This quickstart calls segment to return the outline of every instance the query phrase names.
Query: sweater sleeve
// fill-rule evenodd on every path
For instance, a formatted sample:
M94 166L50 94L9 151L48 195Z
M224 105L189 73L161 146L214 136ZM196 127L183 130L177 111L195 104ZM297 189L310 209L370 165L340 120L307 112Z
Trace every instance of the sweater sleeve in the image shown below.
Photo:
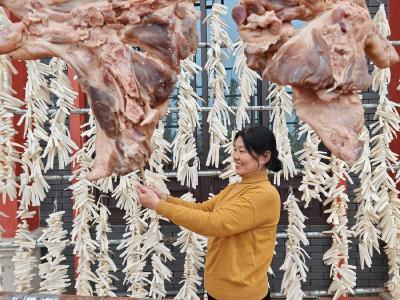
M252 204L254 208L255 214L255 225L257 226L261 225L266 226L270 226L277 225L279 221L280 217L280 209L281 205L279 193L275 188L271 186L271 187L267 193L270 196L266 197L253 197Z
M168 196L166 201L164 202L175 204L173 205L180 206L190 208L195 210L199 210L207 212L211 212L212 211L214 206L217 199L217 196L204 202L200 203L194 203L186 201L182 199L170 196Z
M171 203L177 205L182 206L193 209L207 212L211 212L218 201L218 200L224 192L225 193L227 188L224 189L224 190L219 193L219 194L208 200L201 203L195 203L189 202L179 198L168 195L166 201L164 202Z
M162 201L158 204L156 211L163 216L169 219L176 224L184 227L192 231L202 235L219 237L232 235L249 230L255 227L255 216L254 209L250 201L239 196L238 198L230 200L229 203L212 211L205 211L194 209L184 206L176 205L170 202Z

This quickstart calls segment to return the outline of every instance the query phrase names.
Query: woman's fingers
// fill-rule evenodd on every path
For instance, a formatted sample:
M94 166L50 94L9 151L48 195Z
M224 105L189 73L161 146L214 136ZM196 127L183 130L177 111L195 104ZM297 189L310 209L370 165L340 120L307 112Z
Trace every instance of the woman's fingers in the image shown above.
M167 196L167 194L156 188L151 186L148 186L149 189L157 195L160 200L166 200Z
M145 207L151 209L156 209L157 205L160 201L160 200L157 194L152 191L149 187L143 186L138 186L138 194L139 202Z
M161 200L163 196L158 194L161 193L161 192L154 188L149 186L146 186L139 184L137 186L137 192L139 201L141 205L147 208L155 210L158 204Z
M158 196L159 196L160 198L162 193L157 189L153 187L149 186L149 189L153 192Z
M137 186L139 192L144 193L151 191L152 190L148 187L140 184Z

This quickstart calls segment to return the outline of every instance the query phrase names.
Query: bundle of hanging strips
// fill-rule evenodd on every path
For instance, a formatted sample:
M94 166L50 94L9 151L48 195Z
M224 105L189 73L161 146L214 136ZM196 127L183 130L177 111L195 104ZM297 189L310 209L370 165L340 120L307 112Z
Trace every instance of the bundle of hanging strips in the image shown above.
M97 254L98 266L96 273L98 277L98 282L95 287L96 289L96 294L101 297L117 297L114 291L117 288L113 286L113 282L119 280L111 273L117 271L117 267L110 256L109 245L109 241L107 235L112 231L108 219L110 212L106 206L99 200L98 207L98 211L99 217L96 221L96 239L99 243L99 250Z
M94 124L93 115L89 113L89 119L87 123L82 126L85 130L80 134L83 140L87 139L80 150L72 157L73 163L78 165L77 169L74 171L72 179L74 181L70 188L72 192L74 203L73 208L76 212L73 222L73 226L71 236L75 243L73 252L78 258L77 277L75 283L75 287L77 295L84 296L92 296L94 293L92 286L98 283L98 278L92 271L92 267L95 263L97 257L96 252L99 247L98 242L92 239L90 232L91 225L99 216L97 209L96 200L93 194L93 184L87 180L87 175L91 170L93 162L92 156L94 151L94 136L96 129Z
M152 278L149 291L148 296L155 298L165 297L167 293L165 285L165 281L170 281L173 274L166 264L167 261L171 261L175 259L172 255L170 249L166 247L163 241L163 236L161 229L160 222L163 218L157 214L154 210L145 209L144 218L147 222L147 230L143 235L143 250L145 254L145 257L150 257L152 269ZM164 164L170 161L166 153L170 151L170 145L164 138L164 124L160 121L153 135L153 141L155 145L155 148L149 160L149 169L145 171L145 178L146 184L156 188L165 193L169 194L165 181L166 177L163 170Z
M195 76L202 69L193 60L193 56L181 61L181 72L178 77L179 91L177 100L179 109L178 118L178 127L176 135L172 144L173 154L173 168L177 170L177 179L181 184L192 188L196 188L198 184L198 170L200 166L200 162L197 149L195 136L196 128L199 124L198 108L199 106L198 101L201 101L201 97L194 91L191 82Z
M116 206L125 212L123 219L126 221L126 229L121 244L117 246L117 250L122 250L122 254L124 267L123 270L124 276L124 285L127 285L127 292L129 297L143 298L147 296L147 292L145 288L149 281L148 277L150 273L143 270L146 264L146 254L143 248L143 234L145 230L145 220L143 220L143 211L139 202L136 187L140 183L140 179L136 172L131 173L120 177L119 182L112 194L115 198L117 202Z
M292 99L286 91L286 87L273 84L271 84L269 90L269 94L267 98L270 100L270 105L273 107L271 117L273 121L272 129L275 135L277 148L278 154L279 152L278 158L282 163L282 168L283 170L274 174L274 183L280 186L280 181L281 173L283 173L283 178L286 180L295 176L297 172L293 159L291 145L289 135L289 130L287 126L286 115L291 116L293 111Z
M15 163L19 157L16 147L17 147L13 140L16 133L13 122L13 114L8 110L12 111L20 108L23 106L24 102L12 96L12 74L16 74L16 71L12 64L10 59L2 55L0 57L0 125L0 175L1 179L0 188L1 201L5 203L6 199L16 199L17 193L17 185L15 173ZM8 26L11 22L1 7L0 10L0 27Z
M298 205L301 201L294 195L292 186L290 186L288 198L284 203L284 208L288 213L288 228L287 230L288 238L285 246L286 250L285 259L280 269L284 271L281 286L281 290L288 300L293 300L302 299L305 295L302 290L301 283L306 281L308 269L306 265L306 257L310 258L302 246L310 245L304 231L306 218L301 211ZM269 93L267 98L272 108L272 129L276 138L277 149L279 154L279 158L282 163L283 171L274 173L274 183L279 186L282 173L283 173L283 178L291 183L293 178L297 173L294 163L287 124L286 116L292 116L292 100L290 96L286 91L286 87L273 84L269 86Z
M25 90L25 98L26 112L23 114L18 123L20 125L24 122L24 136L26 140L23 146L24 151L21 158L22 168L22 172L20 175L20 183L21 187L20 192L21 196L20 209L24 210L28 210L29 205L40 206L41 201L45 200L46 194L50 187L44 178L44 165L42 160L43 150L40 144L41 140L46 140L47 134L44 128L44 124L48 119L47 112L51 104L51 99L47 81L45 77L50 75L51 71L48 65L39 61L26 61L28 77Z
M288 238L286 242L286 253L284 262L280 268L284 273L281 285L281 289L287 300L293 300L302 299L306 296L301 287L301 281L305 282L307 277L308 268L305 261L305 257L310 258L302 246L310 245L304 231L305 227L304 223L307 218L303 214L298 205L300 201L294 194L291 187L289 193L287 200L284 203L284 209L288 211L288 226L287 230Z
M43 137L46 143L46 147L43 152L43 159L47 156L47 160L45 168L45 172L54 167L54 161L57 156L58 159L58 168L63 169L70 163L70 156L74 150L78 150L78 148L70 136L69 128L66 124L67 117L74 108L74 103L77 93L73 89L69 80L65 73L67 66L66 62L59 58L53 57L49 64L53 76L50 80L49 91L57 97L56 103L57 109L56 113L52 117L50 121L50 135Z
M41 257L42 262L39 266L39 274L41 278L40 287L40 292L59 295L66 292L66 288L70 286L70 280L67 273L68 268L68 264L62 263L66 261L66 258L64 252L68 242L67 235L67 231L62 229L63 223L62 219L65 214L65 211L54 211L46 220L46 222L48 227L43 230L41 235L36 242L42 242L47 250L47 254Z
M315 199L322 202L321 195L326 195L324 186L330 177L329 173L329 166L324 162L329 159L326 152L318 149L321 141L313 130L305 123L300 123L299 135L299 139L305 134L305 141L302 149L295 153L302 167L302 180L299 189L302 193L301 200L305 202L306 209L312 200Z
M32 281L35 276L34 270L37 268L37 260L34 255L34 251L36 247L36 242L30 234L29 226L26 219L22 219L18 225L15 236L15 243L16 247L15 254L12 258L12 262L14 263L14 285L16 292L29 293L33 291L33 283Z
M232 132L231 138L223 145L224 150L228 157L222 162L225 166L224 170L220 176L223 179L229 178L229 183L233 183L241 181L240 177L236 175L232 153L233 155L233 139L237 131L243 129L247 122L249 124L250 119L246 109L248 108L251 100L251 97L255 95L257 90L257 80L262 78L254 71L247 66L246 62L246 58L244 54L244 48L243 41L240 37L237 42L232 45L233 51L235 58L233 69L239 81L239 90L240 98L239 105L237 108L235 119L236 128Z
M331 207L323 211L328 214L327 223L332 225L332 229L325 232L331 234L332 238L332 243L331 248L327 250L323 257L324 263L331 267L331 273L332 283L328 290L329 293L334 295L333 299L338 299L349 294L354 294L354 288L356 285L356 279L355 266L349 264L349 249L350 239L354 233L348 228L348 217L347 215L349 199L347 194L346 187L342 182L347 180L348 183L353 183L347 172L348 168L346 163L332 155L329 167L330 167L331 177L327 180L325 188L327 196L323 203L326 207L329 203Z
M381 233L377 226L379 219L377 211L377 204L380 200L377 190L371 181L372 175L372 171L370 159L371 155L370 142L370 137L368 129L365 126L359 139L364 140L364 148L363 153L358 162L353 166L351 170L359 178L360 186L354 190L356 196L355 201L359 204L356 216L356 224L353 226L354 234L359 239L359 243L358 247L361 267L363 270L365 265L370 268L372 264L373 251L376 250L379 254L380 252L379 242Z
M234 113L228 105L225 99L225 91L227 90L226 75L226 71L223 63L227 58L227 54L223 47L225 46L230 53L232 47L232 43L226 30L228 27L222 16L227 14L227 6L218 3L214 3L210 14L203 22L209 22L211 33L211 45L207 52L208 60L203 68L209 73L211 92L210 98L213 102L212 107L207 118L210 136L209 151L207 158L206 165L210 165L219 166L219 153L221 145L228 141L228 130L227 126L230 125L230 120L229 113Z
M181 230L178 234L177 241L172 245L176 246L180 246L182 254L186 252L184 266L183 277L180 283L184 283L175 298L176 299L187 299L198 300L202 299L198 295L202 279L200 271L204 266L205 249L207 245L207 238L180 226ZM191 202L196 202L196 200L190 192L189 192L181 196L181 199Z
M399 164L398 156L390 149L390 145L395 137L395 133L400 130L400 119L397 109L399 105L393 102L388 99L388 85L390 81L390 68L381 69L375 66L372 76L373 80L372 89L379 93L379 103L374 118L375 122L371 125L372 133L371 142L372 146L370 159L373 169L371 180L374 188L378 193L378 197L373 210L379 216L378 227L381 231L381 237L385 244L385 252L388 257L388 261L390 278L387 284L389 290L394 300L400 298L400 263L398 256L400 245L400 202L398 196L399 192L391 175ZM381 34L385 37L390 36L390 28L386 16L383 3L381 5L374 19Z
M302 203L306 208L310 203L314 199L322 201L321 197L325 192L325 185L328 178L328 172L329 168L323 160L328 159L324 152L319 150L320 140L312 129L306 123L300 123L299 135L298 139L305 135L305 140L303 145L303 149L294 154L298 156L301 167L302 179L300 187L298 189L301 193L301 200L297 199L291 186L288 198L284 204L284 209L288 211L288 239L286 242L286 253L285 260L280 269L284 271L284 275L282 280L281 289L287 299L292 300L302 299L306 296L301 287L301 281L306 282L308 269L305 259L310 257L302 246L310 245L304 231L306 218L301 211L298 204ZM289 101L290 97L286 92L285 87L275 86L271 86L272 92L276 99L272 102L274 114L274 133L281 142L280 149L286 154L282 159L283 169L287 171L289 182L292 182L292 178L296 173L293 157L289 146L286 142L288 141L285 116L285 111L290 112L290 105ZM273 178L279 183L280 174Z
M248 108L251 101L251 97L255 95L257 90L257 81L261 79L260 75L249 67L246 62L246 57L244 53L244 46L243 41L240 36L238 41L232 45L233 51L233 55L235 56L235 60L233 68L236 74L239 81L239 91L240 99L238 108L236 112L236 128L240 130L245 127L246 123L250 123L250 119L246 109Z

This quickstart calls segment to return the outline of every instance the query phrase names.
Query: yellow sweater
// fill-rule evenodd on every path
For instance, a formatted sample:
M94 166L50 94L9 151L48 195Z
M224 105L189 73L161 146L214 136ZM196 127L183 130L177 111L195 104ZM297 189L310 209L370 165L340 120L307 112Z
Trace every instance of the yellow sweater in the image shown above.
M229 185L215 197L205 202L198 204L185 201L178 198L168 197L167 201L161 201L157 207L157 212L177 224L195 232L209 237L205 269L205 287L208 293L219 300L259 300L266 296L268 289L267 269L271 263L276 237L276 230L280 215L280 198L277 191L268 180L265 171L261 171L243 177L241 183Z

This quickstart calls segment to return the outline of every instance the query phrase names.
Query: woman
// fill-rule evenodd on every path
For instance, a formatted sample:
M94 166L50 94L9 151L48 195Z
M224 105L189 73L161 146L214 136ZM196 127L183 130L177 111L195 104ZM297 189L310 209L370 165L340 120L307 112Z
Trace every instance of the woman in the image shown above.
M139 186L139 199L142 205L148 208L153 209L176 224L202 235L208 236L208 251L206 259L204 280L205 288L209 294L209 299L228 300L252 300L269 299L267 271L272 259L276 237L276 231L280 213L280 198L276 189L268 180L266 170L279 171L281 167L276 148L276 141L272 132L264 127L258 126L248 128L238 132L234 139L234 149L233 156L235 163L236 174L242 177L241 182L228 186L213 198L200 204L187 202L183 200L166 195L157 190L143 186Z

